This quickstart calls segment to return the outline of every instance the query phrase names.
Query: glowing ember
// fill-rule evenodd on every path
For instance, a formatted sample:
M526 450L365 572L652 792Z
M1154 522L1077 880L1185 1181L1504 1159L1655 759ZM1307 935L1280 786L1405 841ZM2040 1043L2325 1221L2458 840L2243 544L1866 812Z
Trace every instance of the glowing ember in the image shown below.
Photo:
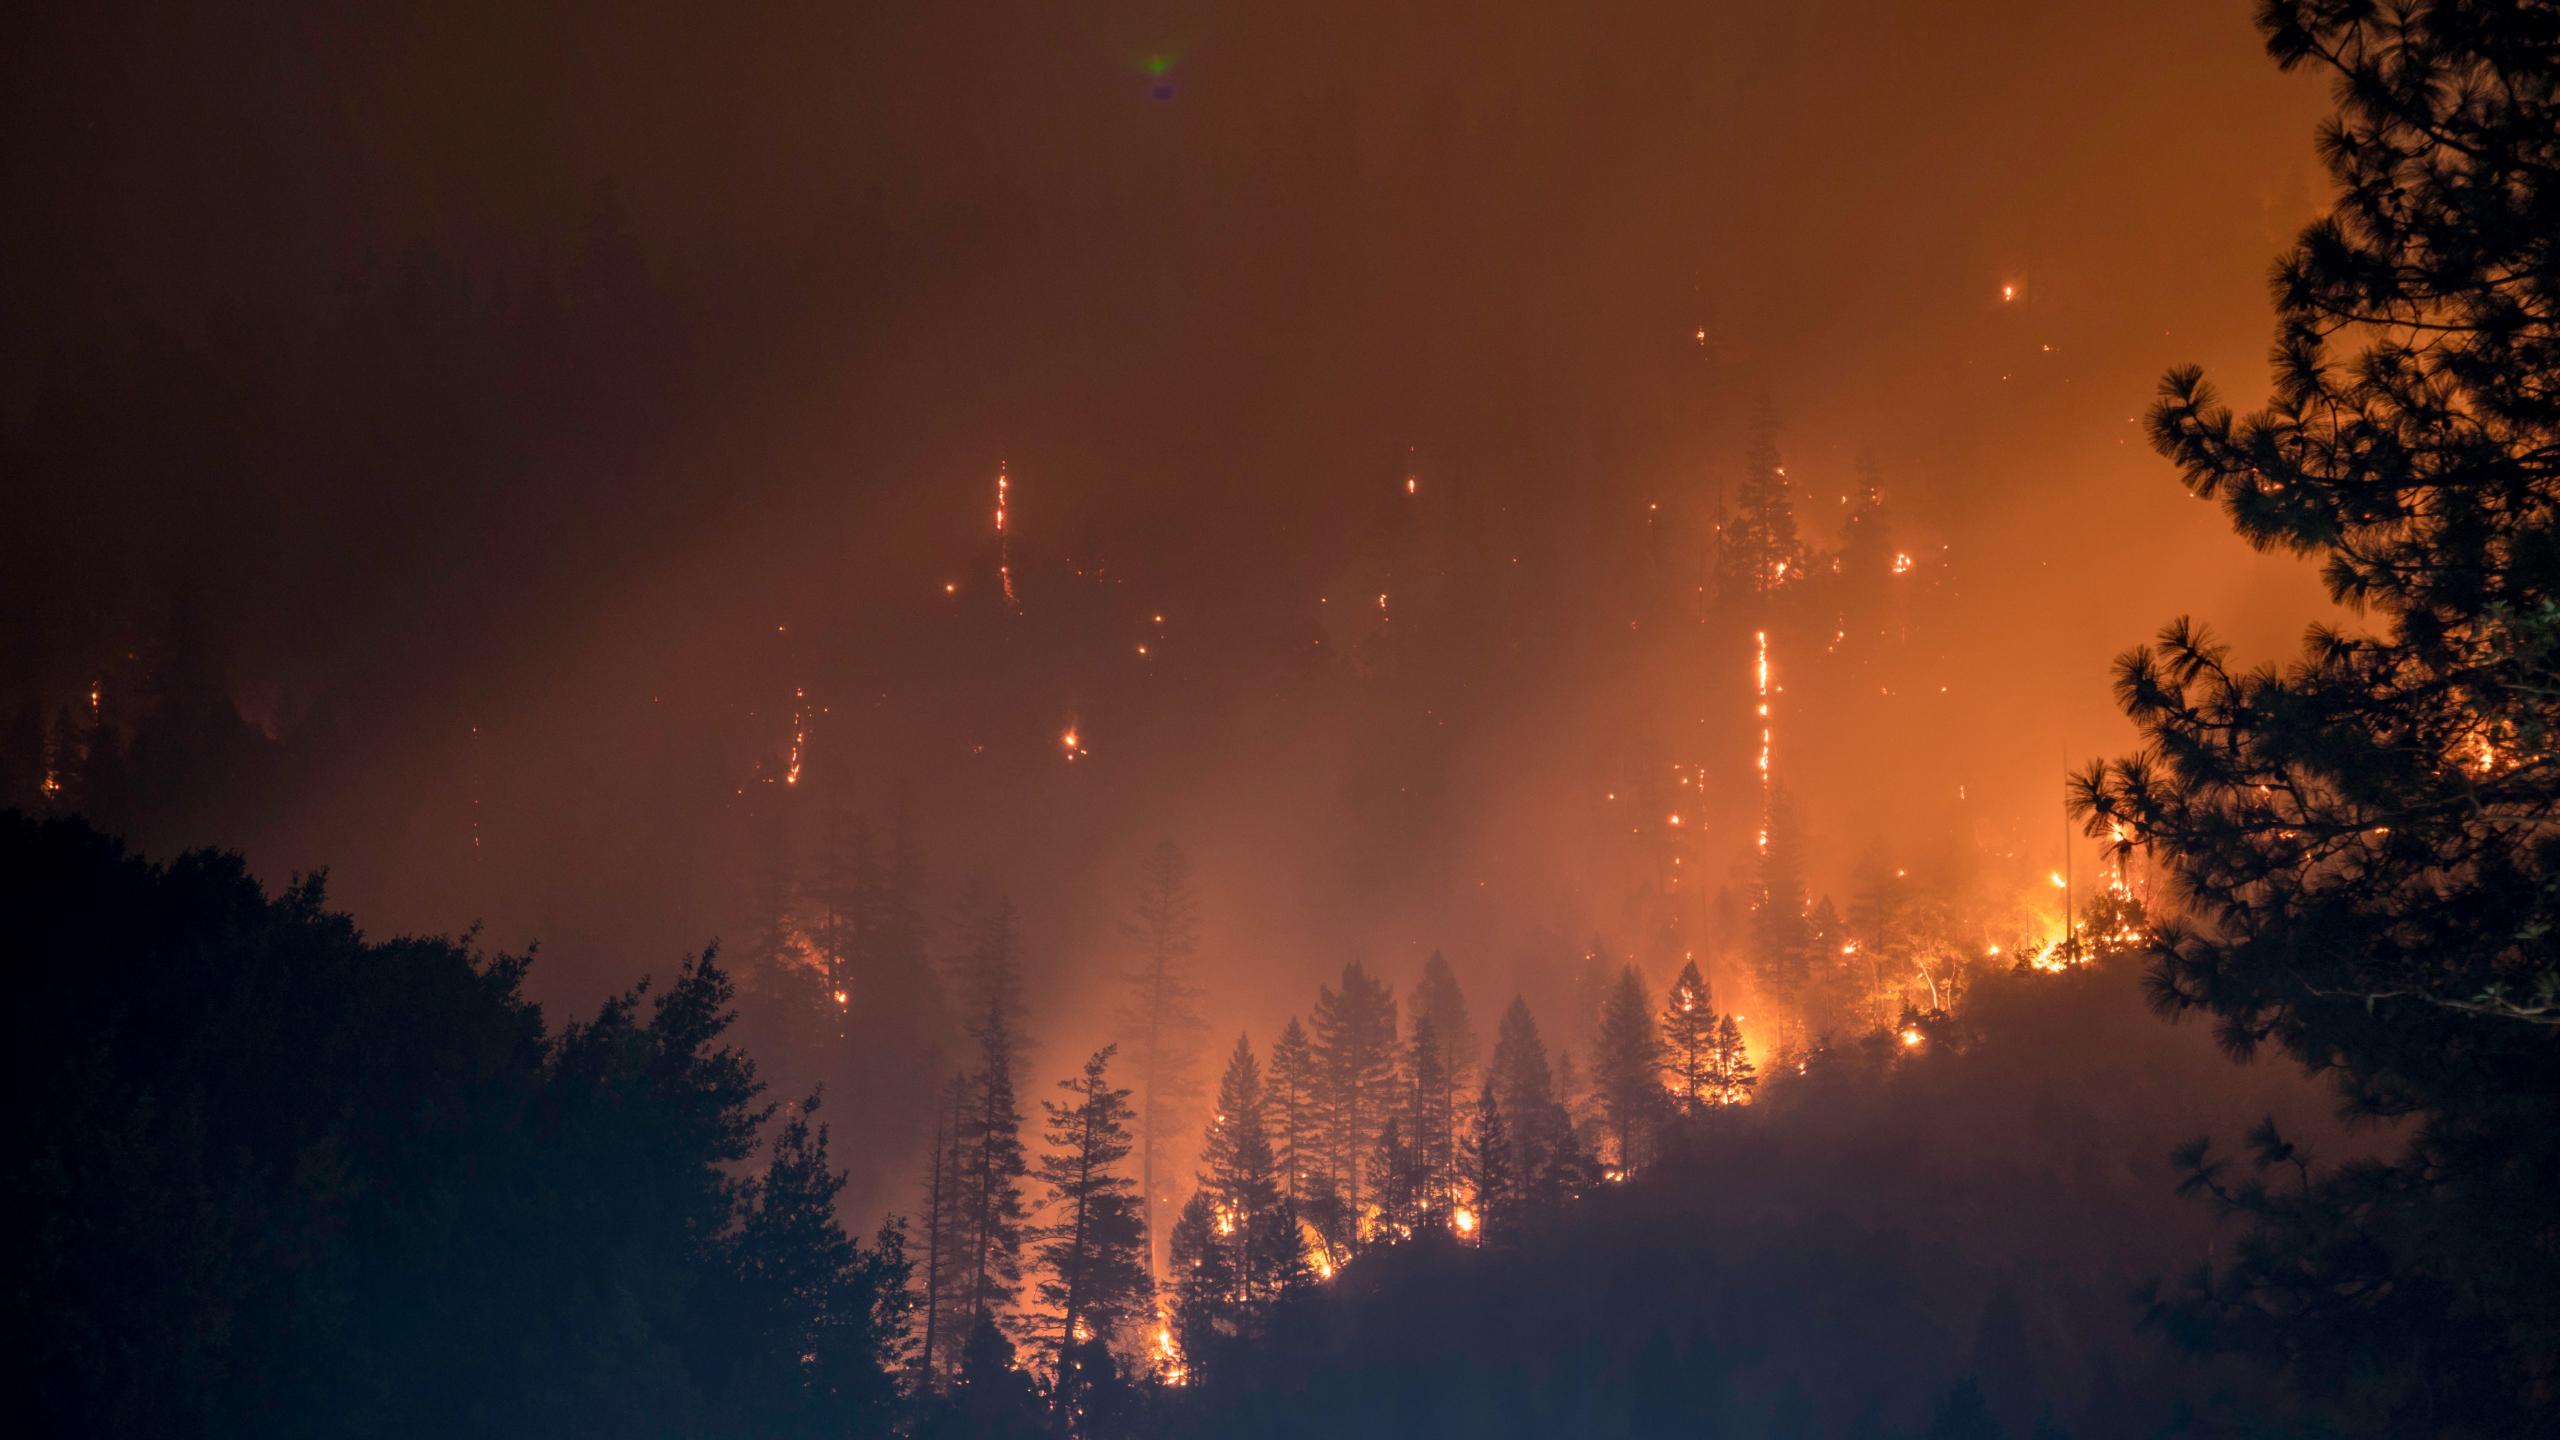
M1462 1236L1472 1236L1478 1228L1478 1218L1472 1209L1462 1206L1453 1211L1451 1222L1455 1230Z
M806 740L805 690L795 687L791 724L792 731L783 778L786 785L796 786L802 774Z

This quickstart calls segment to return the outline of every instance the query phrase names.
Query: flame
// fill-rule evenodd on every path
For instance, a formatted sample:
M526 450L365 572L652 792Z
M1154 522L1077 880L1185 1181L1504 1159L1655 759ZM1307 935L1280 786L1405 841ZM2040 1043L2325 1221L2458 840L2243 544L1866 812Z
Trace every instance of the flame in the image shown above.
M1770 668L1767 631L1755 631L1756 658L1755 663L1755 685L1758 702L1757 709L1762 722L1757 766L1761 783L1764 818L1767 812L1771 796L1771 754L1773 730L1769 720ZM1768 844L1768 833L1765 821L1757 836L1757 848L1765 854Z
M1019 610L1019 602L1013 584L1009 553L1009 477L1004 462L1000 462L996 481L995 528L999 541L999 575L1003 594L1009 607Z
M796 786L802 774L806 739L806 723L805 708L800 702L805 701L805 689L795 687L793 708L791 718L792 734L783 778L786 785Z
M1899 1037L1902 1044L1907 1048L1915 1048L1922 1044L1924 1038L1921 1031L1916 1028L1903 1028Z
M1158 1372L1164 1383L1171 1386L1187 1385L1188 1371L1169 1324L1161 1319L1154 1334L1152 1348Z
M1472 1236L1478 1229L1478 1217L1472 1209L1460 1205L1453 1211L1451 1219L1454 1229L1462 1236Z

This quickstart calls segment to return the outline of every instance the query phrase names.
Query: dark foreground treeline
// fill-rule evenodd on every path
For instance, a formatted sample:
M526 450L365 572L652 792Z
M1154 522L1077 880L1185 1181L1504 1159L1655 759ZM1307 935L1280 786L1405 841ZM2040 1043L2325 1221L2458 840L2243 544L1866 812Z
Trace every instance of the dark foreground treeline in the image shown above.
M2186 1126L2304 1097L2276 1070L2208 1102L2228 1067L2201 1042L2167 1046L2116 970L1994 981L1919 1054L1846 1059L1772 1081L1759 1105L1700 1108L1625 1185L1587 1185L1562 1208L1461 1241L1445 1217L1279 1297L1253 1326L1187 1325L1182 1386L1094 1349L1072 1406L991 1327L966 1332L940 1385L915 1383L924 1280L895 1221L861 1244L842 1229L825 1128L805 1107L776 1107L727 1038L729 982L708 956L555 1031L519 993L526 962L443 940L368 941L308 883L270 898L226 855L148 864L82 823L0 814L0 932L12 936L10 1299L32 1323L7 1355L22 1408L44 1433L233 1435L454 1434L1092 1436L2002 1435L2160 1434L2190 1415L2267 1418L2268 1396L2135 1333L2134 1283L2202 1248L2206 1219L2168 1194L2165 1151Z
M28 1433L74 1435L843 1435L884 1432L899 1401L890 1373L908 1305L903 1235L894 1224L865 1246L839 1230L825 1128L805 1107L776 1111L744 1056L724 1041L730 984L708 955L555 1031L519 992L526 963L443 940L368 941L308 883L268 899L234 858L199 852L153 867L74 820L42 823L0 812L0 929L10 947L7 1294L19 1339L4 1349L10 1406Z

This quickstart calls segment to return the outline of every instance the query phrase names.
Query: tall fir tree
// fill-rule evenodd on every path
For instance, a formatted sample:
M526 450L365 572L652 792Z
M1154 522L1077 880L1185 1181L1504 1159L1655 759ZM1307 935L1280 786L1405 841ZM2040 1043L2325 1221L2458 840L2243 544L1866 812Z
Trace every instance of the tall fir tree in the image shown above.
M1314 1050L1298 1018L1289 1018L1272 1050L1269 1087L1272 1139L1281 1170L1283 1195L1295 1207L1305 1199L1309 1171L1320 1166L1323 1135L1320 1074Z
M1662 1067L1660 1037L1640 973L1631 965L1624 968L1603 1007L1598 1045L1594 1059L1594 1082L1621 1172L1631 1175L1647 1162L1653 1131L1664 1109L1665 1096L1660 1079Z
M1805 577L1805 552L1793 507L1793 491L1777 443L1776 412L1763 403L1756 414L1730 504L1719 524L1716 569L1719 600L1758 621L1769 595Z
M1246 1037L1240 1035L1221 1078L1212 1118L1204 1137L1202 1186L1212 1195L1218 1212L1218 1241L1229 1251L1234 1300L1249 1314L1256 1312L1305 1275L1304 1245L1295 1209L1282 1190L1279 1165L1272 1146L1270 1108L1261 1068Z
M1448 1055L1432 1019L1424 1013L1413 1018L1401 1072L1403 1094L1398 1116L1407 1149L1408 1180L1418 1224L1435 1223L1449 1212L1455 1195L1456 1119L1447 1069Z
M1196 1379L1217 1374L1219 1351L1236 1333L1238 1318L1234 1250L1222 1241L1217 1200L1209 1187L1202 1184L1186 1199L1169 1234L1170 1344L1160 1337L1158 1351L1161 1370L1168 1358L1183 1374L1164 1378Z
M1708 1068L1715 1041L1717 1017L1712 1008L1712 995L1694 962L1686 962L1667 993L1661 1018L1665 1054L1664 1071L1681 1112L1693 1113L1708 1103Z
M1462 1148L1460 1168L1466 1187L1473 1229L1485 1246L1507 1245L1517 1238L1522 1218L1523 1198L1519 1161L1491 1078L1479 1088Z
M1130 960L1124 975L1125 999L1118 1020L1131 1048L1139 1110L1140 1184L1150 1231L1148 1257L1151 1274L1161 1269L1160 1213L1170 1183L1170 1143L1199 1095L1198 1063L1207 1026L1197 1007L1204 993L1195 975L1199 938L1198 909L1188 862L1178 847L1168 840L1156 846L1142 865L1138 894L1120 932Z
M1136 1185L1121 1169L1133 1149L1131 1091L1112 1085L1106 1072L1117 1047L1106 1046L1089 1058L1079 1076L1059 1082L1070 1099L1045 1101L1047 1146L1035 1175L1046 1187L1050 1222L1038 1232L1038 1255L1044 1274L1037 1291L1058 1325L1053 1349L1060 1401L1080 1389L1069 1380L1081 1347L1091 1340L1104 1343L1148 1314L1154 1286L1146 1263L1146 1229Z
M969 1230L960 1197L958 1136L969 1105L971 1090L967 1075L954 1075L937 1107L925 1188L925 1252L916 1307L921 1314L921 1332L915 1357L918 1390L936 1389L949 1368L956 1365L957 1350L966 1329L954 1329L951 1318L960 1313L959 1259L966 1247Z
M1028 1171L1014 1070L1028 1047L1022 1029L1025 1001L1014 915L1010 902L981 880L963 900L960 917L962 947L954 962L955 990L964 1000L965 1030L972 1047L968 1102L955 1135L959 1195L968 1228L964 1325L972 1325L979 1316L1007 1319L1018 1296L1026 1205L1021 1185Z
M1340 991L1321 986L1314 1014L1314 1044L1326 1130L1325 1156L1328 1190L1339 1200L1340 1212L1332 1218L1338 1244L1355 1249L1361 1237L1365 1180L1369 1179L1378 1135L1395 1109L1398 1025L1396 1000L1384 984L1369 977L1360 962L1346 963L1340 978Z
M1502 1114L1521 1174L1534 1175L1571 1127L1557 1096L1546 1048L1525 998L1515 996L1500 1023L1487 1079Z
M1777 1010L1781 1052L1800 1048L1803 1012L1812 977L1812 931L1807 919L1802 847L1793 801L1782 786L1773 791L1766 816L1766 842L1760 849L1751 916L1751 957L1759 995Z
M1703 1078L1705 1082L1702 1098L1706 1104L1729 1106L1746 1103L1756 1084L1756 1068L1750 1059L1738 1022L1729 1014L1718 1018Z
M2159 1303L2179 1334L2280 1365L2325 1433L2470 1435L2560 1433L2560 1252L2550 1220L2560 1178L2560 772L2560 196L2560 11L2546 3L2346 4L2331 0L2264 0L2258 18L2278 65L2328 71L2337 103L2319 144L2338 196L2278 263L2274 398L2264 411L2235 418L2193 368L2170 373L2150 420L2153 443L2252 545L2319 557L2333 598L2371 618L2370 628L2315 626L2292 667L2242 667L2200 626L2183 619L2118 663L2117 691L2145 746L2073 782L2090 833L2146 848L2191 908L2157 923L2150 998L2165 1014L2203 1013L2235 1057L2272 1047L2336 1083L2351 1113L2403 1122L2381 1156L2324 1166L2268 1124L2247 1137L2254 1173L2235 1174L2201 1142L2183 1154L2189 1190L2244 1218L2248 1241Z

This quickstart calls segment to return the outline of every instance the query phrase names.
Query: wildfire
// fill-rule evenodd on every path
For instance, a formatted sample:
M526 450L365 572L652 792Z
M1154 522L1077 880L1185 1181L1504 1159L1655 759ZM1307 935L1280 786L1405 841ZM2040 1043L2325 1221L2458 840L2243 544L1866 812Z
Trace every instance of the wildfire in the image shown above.
M996 485L994 523L999 543L999 574L1003 594L1009 607L1019 610L1019 602L1014 588L1009 559L1009 477L1004 463L1000 461Z
M1891 570L1895 576L1907 574L1912 570L1914 563L1913 557L1907 553L1897 553L1893 558Z
M1470 1208L1459 1206L1452 1213L1452 1224L1457 1233L1463 1237L1472 1236L1476 1233L1479 1223L1476 1213Z
M792 733L783 778L786 785L796 786L802 774L806 740L805 688L795 687L793 708L791 718Z
M1071 763L1089 753L1082 743L1082 738L1077 727L1071 724L1061 734L1061 742L1066 760Z
M1179 1386L1187 1384L1188 1371L1168 1323L1161 1320L1153 1336L1153 1352L1158 1373L1166 1385Z
M1756 658L1755 663L1755 685L1757 697L1757 712L1762 722L1757 767L1761 781L1764 822L1757 835L1757 848L1765 854L1768 844L1768 832L1765 819L1770 801L1772 730L1770 719L1770 666L1767 631L1755 631Z
M842 1009L849 1004L849 992L842 988L837 988L833 993L834 1002Z
M1914 1027L1902 1029L1899 1037L1903 1046L1907 1048L1916 1048L1922 1044L1924 1037L1921 1031Z

